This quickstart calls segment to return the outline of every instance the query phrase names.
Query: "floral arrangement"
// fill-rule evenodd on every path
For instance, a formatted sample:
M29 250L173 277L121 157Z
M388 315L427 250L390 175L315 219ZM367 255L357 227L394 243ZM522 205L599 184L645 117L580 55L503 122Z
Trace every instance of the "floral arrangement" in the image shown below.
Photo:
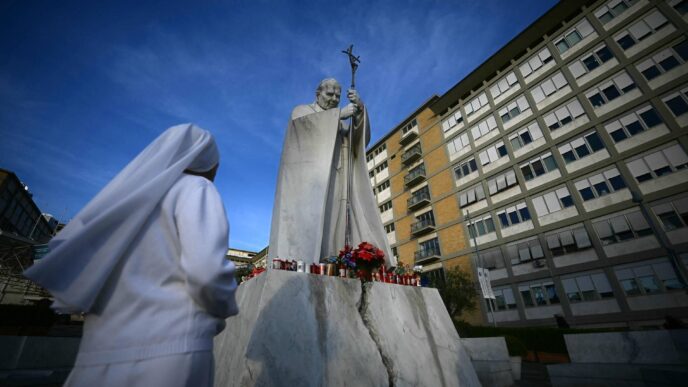
M338 267L347 269L356 270L356 261L354 257L354 251L350 246L346 245L343 250L340 251L337 257L331 257L336 259L331 263L336 263Z

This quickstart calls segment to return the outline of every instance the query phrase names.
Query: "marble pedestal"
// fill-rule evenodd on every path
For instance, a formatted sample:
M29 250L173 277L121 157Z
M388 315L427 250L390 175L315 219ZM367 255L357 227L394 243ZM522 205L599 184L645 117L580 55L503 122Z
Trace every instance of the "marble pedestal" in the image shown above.
M433 289L378 283L362 285L360 281L300 273L272 270L241 285L237 293L240 314L227 320L226 330L215 338L215 386L481 386L469 358L462 347L457 333L437 291Z

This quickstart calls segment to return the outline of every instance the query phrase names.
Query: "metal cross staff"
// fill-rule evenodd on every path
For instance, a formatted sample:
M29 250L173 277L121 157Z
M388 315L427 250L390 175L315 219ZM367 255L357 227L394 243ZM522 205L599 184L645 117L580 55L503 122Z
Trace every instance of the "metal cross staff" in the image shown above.
M347 135L348 139L347 162L347 174L345 196L346 194L346 214L345 237L345 245L352 246L351 242L351 193L353 165L353 140L354 116L351 115L349 129ZM341 51L348 56L351 68L351 89L355 89L355 73L360 62L359 56L353 56L353 44L351 44L347 50Z

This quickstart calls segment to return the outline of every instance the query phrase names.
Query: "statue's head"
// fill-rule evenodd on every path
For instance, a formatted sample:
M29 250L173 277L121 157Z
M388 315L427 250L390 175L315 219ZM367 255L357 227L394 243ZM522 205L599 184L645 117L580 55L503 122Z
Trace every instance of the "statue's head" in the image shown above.
M325 110L331 109L339 106L341 91L341 87L337 80L333 78L326 78L320 82L316 91L316 101L319 106Z

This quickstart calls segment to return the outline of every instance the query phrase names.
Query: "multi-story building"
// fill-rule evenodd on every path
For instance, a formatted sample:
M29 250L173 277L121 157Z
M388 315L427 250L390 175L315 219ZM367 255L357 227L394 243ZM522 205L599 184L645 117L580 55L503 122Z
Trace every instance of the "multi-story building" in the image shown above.
M21 274L24 269L32 264L34 259L41 255L45 248L45 244L51 237L59 222L51 216L42 214L40 210L32 199L32 195L27 188L14 173L0 168L0 304L24 304L50 296L44 290L25 278Z
M402 263L423 265L425 273L441 273L445 268L460 264L477 275L479 267L488 268L495 299L482 299L479 322L514 326L555 324L555 315L562 316L571 326L639 326L660 324L667 315L688 320L688 296L685 289L688 255L688 2L684 0L561 1L442 96L434 96L368 150L368 168L390 243Z

